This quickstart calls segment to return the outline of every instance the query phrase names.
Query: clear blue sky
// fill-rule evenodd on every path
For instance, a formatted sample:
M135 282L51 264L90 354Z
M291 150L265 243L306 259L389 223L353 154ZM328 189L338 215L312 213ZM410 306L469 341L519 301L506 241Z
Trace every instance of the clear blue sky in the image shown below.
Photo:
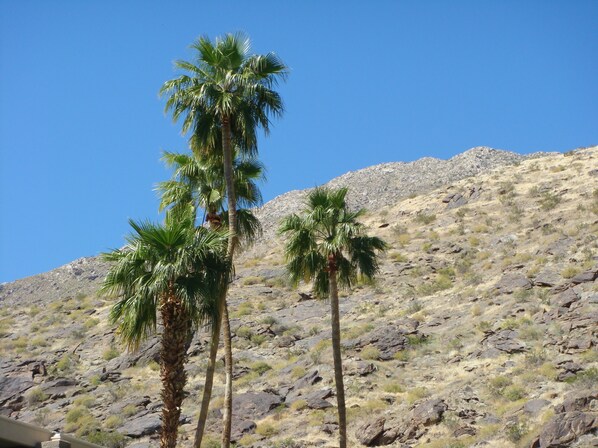
M268 182L262 187L266 201L289 190L315 186L345 172L388 161L409 161L425 156L447 158L474 146L485 145L524 153L542 150L565 150L598 143L598 1L420 1L175 1L49 1L1 0L0 9L0 283L43 272L83 256L89 256L122 245L129 217L158 219L154 184L170 176L159 160L161 149L185 151L187 141L163 111L164 102L156 95L163 82L176 76L172 61L193 57L188 47L200 34L212 37L228 32L245 31L252 39L256 54L275 50L292 69L287 83L279 88L287 106L284 118L276 122L270 137L260 141L260 154L268 169Z

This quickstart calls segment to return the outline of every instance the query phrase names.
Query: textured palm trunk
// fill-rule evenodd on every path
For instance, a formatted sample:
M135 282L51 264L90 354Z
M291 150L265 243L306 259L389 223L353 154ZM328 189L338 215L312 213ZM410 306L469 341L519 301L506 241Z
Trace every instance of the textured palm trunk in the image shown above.
M184 368L186 357L186 347L190 323L183 310L181 304L171 292L161 305L161 315L164 328L161 343L161 372L162 388L161 397L163 402L162 417L162 426L160 440L160 448L176 448L177 436L182 403L184 398L184 387L186 383L186 376Z
M213 387L213 382L215 371L217 354L219 343L219 339L221 326L222 306L225 303L223 299L227 293L225 291L227 282L225 284L222 295L220 298L220 307L218 316L212 325L212 334L210 342L210 350L206 374L202 400L198 422L196 429L194 443L194 448L200 448L202 442L206 424Z
M227 250L227 256L230 266L232 266L237 239L237 220L236 197L233 179L233 173L232 152L230 123L228 117L223 117L222 124L224 175L225 179L228 204L229 224L229 236ZM230 326L225 295L224 300L222 330L223 328L223 338L225 353L225 390L223 416L223 427L221 448L230 448L230 443L232 423L232 374L233 370L232 349Z
M341 353L340 336L340 319L336 267L333 260L329 264L328 274L329 276L329 287L331 311L331 319L332 343L334 366L334 371L337 401L337 405L339 428L339 448L346 448L347 444L346 429L346 413L344 389L344 384Z
M225 282L219 302L219 316L213 324L209 358L199 418L195 433L194 448L200 448L205 430L213 384L220 333L223 329L223 339L225 351L225 392L223 416L222 448L230 448L230 442L232 423L232 349L230 327L226 299L228 288L228 282ZM230 130L230 122L224 117L222 126L223 138L223 151L224 173L227 191L229 218L229 235L227 250L227 258L231 267L233 259L237 238L236 198L234 189L232 169L232 152Z

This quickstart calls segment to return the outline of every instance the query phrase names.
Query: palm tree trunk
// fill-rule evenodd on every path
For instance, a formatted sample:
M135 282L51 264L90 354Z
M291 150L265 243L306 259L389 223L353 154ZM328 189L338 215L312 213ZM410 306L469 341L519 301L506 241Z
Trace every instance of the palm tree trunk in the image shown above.
M223 321L223 340L225 353L225 391L223 415L222 447L229 447L232 428L232 368L233 364L232 355L232 346L230 325L228 313L226 304L225 303Z
M230 234L228 242L227 252L227 256L230 266L232 266L237 239L237 220L236 197L233 178L232 148L231 141L231 133L229 117L222 117L223 156L224 174L225 179L228 204L229 224L229 230ZM233 371L232 358L232 349L230 327L225 295L224 299L223 318L223 335L225 354L225 389L223 419L223 427L221 448L230 448L230 442L232 423L232 375Z
M161 448L175 448L176 444L181 407L184 397L184 388L186 381L186 376L184 368L186 357L185 349L187 342L190 323L186 316L179 301L175 298L173 294L169 294L165 301L161 306L161 315L164 328L161 343L161 372L162 388L161 397L163 402L162 417L162 427L160 441Z
M339 426L339 448L346 448L347 444L346 431L346 413L342 364L340 340L340 319L338 295L337 278L336 267L332 265L329 269L329 287L331 310L332 343L335 381L337 401L337 406Z
M210 342L210 350L206 374L202 400L198 422L195 433L194 448L200 448L204 433L207 419L212 392L213 384L220 333L222 312L220 311L218 315L212 324L212 334ZM220 303L224 303L221 296ZM226 289L226 281L225 283L224 289ZM226 292L221 294L225 296Z

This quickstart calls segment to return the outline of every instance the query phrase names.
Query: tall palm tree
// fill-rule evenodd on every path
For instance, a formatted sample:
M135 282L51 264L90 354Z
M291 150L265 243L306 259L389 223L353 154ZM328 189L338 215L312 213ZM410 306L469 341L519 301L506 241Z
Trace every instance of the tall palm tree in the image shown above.
M217 313L217 303L220 292L228 280L228 265L225 255L227 235L204 228L195 228L190 213L186 219L167 217L164 225L130 221L133 232L127 239L127 246L103 255L106 260L113 263L103 283L103 291L118 297L110 312L111 321L118 324L120 336L131 347L135 347L151 333L155 332L158 320L162 323L160 358L163 408L162 413L161 448L172 448L176 446L178 426L186 381L185 365L188 335L198 324Z
M218 38L213 43L208 37L201 37L191 46L198 53L194 62L177 61L175 66L187 73L164 83L160 93L168 96L166 110L171 112L175 121L184 116L182 132L191 131L199 146L208 149L222 148L223 170L226 187L230 236L227 247L227 255L231 264L238 239L237 208L233 177L233 147L250 154L257 152L257 129L261 128L268 134L270 127L270 116L280 116L283 111L282 99L274 89L280 79L286 78L287 66L273 53L262 55L250 55L250 39L239 33ZM226 301L226 292L219 304L222 317L225 358L225 389L223 421L222 448L228 448L230 444L232 409L232 352L230 326ZM200 448L211 394L211 379L207 377L194 446ZM212 340L207 376L212 375L215 365L218 337Z
M323 188L316 188L307 197L306 208L301 215L293 214L288 216L282 221L279 232L288 236L285 248L287 267L292 281L296 284L301 280L312 281L314 291L317 295L330 298L333 358L338 411L340 448L347 448L346 425L346 414L340 340L340 324L338 294L338 287L349 287L360 276L371 280L379 269L376 252L385 250L387 246L385 242L379 238L366 235L364 226L356 220L363 214L365 210L349 211L345 199L347 189L330 190Z

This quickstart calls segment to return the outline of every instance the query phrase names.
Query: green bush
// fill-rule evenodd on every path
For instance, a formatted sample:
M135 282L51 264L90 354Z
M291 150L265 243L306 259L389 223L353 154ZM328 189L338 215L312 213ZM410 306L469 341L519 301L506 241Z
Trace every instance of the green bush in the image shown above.
M253 337L253 332L249 327L245 326L239 326L235 332L236 336L239 337L247 339L251 339L252 335Z
M126 441L124 435L114 431L95 430L87 434L85 437L89 442L108 448L124 448L126 445Z
M525 397L526 395L525 389L520 386L516 385L512 385L505 387L501 394L505 398L510 401L516 401L521 399Z
M374 346L368 345L362 349L360 354L362 359L367 360L378 360L380 356L380 350Z
M84 416L89 414L89 412L86 407L82 406L78 406L71 408L67 413L65 419L67 423L72 423L76 422L82 418Z
M259 375L261 376L262 375L266 372L272 369L272 367L268 364L267 363L262 361L254 362L251 366L251 370L255 372Z
M46 400L48 397L42 390L40 387L35 387L31 389L26 393L26 399L29 405L40 403Z
M83 406L87 408L89 408L94 405L95 401L95 400L92 396L88 395L81 395L76 398L73 402L74 405L79 406Z
M124 420L123 419L120 415L112 415L106 419L104 423L104 426L109 429L113 429L122 426Z
M113 346L111 346L103 352L102 357L104 360L108 361L115 358L119 356L120 352Z
M508 425L505 429L505 433L508 440L514 443L519 442L527 433L527 426L523 423L518 422Z
M488 383L489 388L493 393L497 395L501 395L504 389L512 384L512 380L508 377L504 376L497 376L490 379Z
M260 424L259 424L255 430L256 434L263 436L267 438L276 435L279 431L277 427L270 423L265 422Z
M539 202L542 210L546 211L554 209L561 201L563 199L559 196L550 192L544 192Z
M255 276L249 276L242 279L242 285L247 286L251 285L262 284L264 283L264 279L263 277Z
M415 221L417 222L425 225L430 224L436 220L436 215L434 214L427 214L424 212L419 212L416 214Z

